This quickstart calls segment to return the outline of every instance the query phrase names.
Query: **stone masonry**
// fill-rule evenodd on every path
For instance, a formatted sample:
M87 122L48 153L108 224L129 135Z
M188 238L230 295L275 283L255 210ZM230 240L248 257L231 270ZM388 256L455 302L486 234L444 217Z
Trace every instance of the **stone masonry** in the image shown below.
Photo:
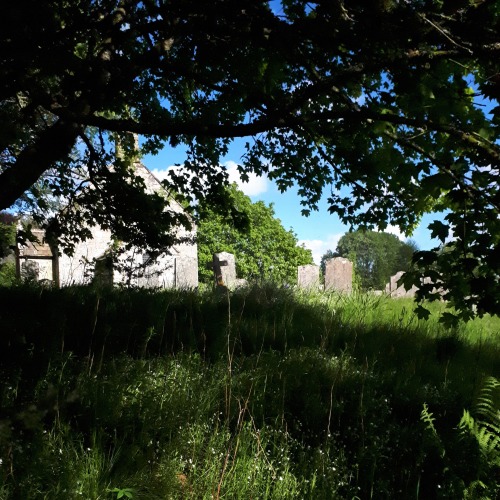
M29 243L24 246L19 245L17 252L17 269L20 276L29 273L39 280L49 280L60 286L89 283L95 281L101 281L111 284L125 283L137 286L158 288L194 288L198 286L198 270L197 247L195 240L196 228L187 231L183 226L176 228L176 235L180 240L167 253L152 261L147 253L138 249L133 249L123 254L114 266L103 266L115 242L110 231L95 226L89 228L92 236L87 241L76 243L73 255L67 255L49 247L44 241L43 231L36 235L40 244ZM161 184L141 162L137 161L133 164L136 174L143 178L148 193L157 192L167 197L166 192ZM183 211L181 205L170 198L168 210L179 212ZM143 269L143 271L131 275L126 269Z

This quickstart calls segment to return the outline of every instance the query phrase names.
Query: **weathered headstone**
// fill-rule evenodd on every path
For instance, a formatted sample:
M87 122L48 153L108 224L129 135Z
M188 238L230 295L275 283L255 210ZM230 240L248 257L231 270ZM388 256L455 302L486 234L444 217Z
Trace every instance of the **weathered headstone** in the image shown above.
M414 285L408 290L405 289L403 285L398 287L397 283L404 273L402 270L391 277L385 288L385 293L389 295L394 298L401 298L406 297L413 298L419 288ZM433 287L431 294L439 293L441 296L441 300L446 295L447 291L438 285ZM432 284L432 280L428 277L424 277L421 281L421 285L428 285Z
M404 273L404 271L400 271L391 277L385 288L385 292L393 298L414 297L417 290L417 286L412 286L411 290L406 290L403 285L399 286L397 283Z
M113 286L113 280L114 276L113 267L113 262L112 258L108 255L103 255L103 256L95 260L95 264L93 282L99 286L104 287L108 287Z
M213 269L216 286L224 286L231 289L235 287L237 282L235 263L235 258L233 254L226 252L221 252L213 255L213 261L208 266Z
M326 261L325 276L325 290L333 290L345 293L352 293L352 284L353 266L352 262L345 258L339 257L329 259Z
M319 286L319 266L315 265L303 265L298 267L297 271L298 275L298 287L304 289L317 289Z
M175 267L175 284L176 288L183 289L190 289L194 287L194 284L198 282L198 264L197 260L193 258L177 256L174 261Z

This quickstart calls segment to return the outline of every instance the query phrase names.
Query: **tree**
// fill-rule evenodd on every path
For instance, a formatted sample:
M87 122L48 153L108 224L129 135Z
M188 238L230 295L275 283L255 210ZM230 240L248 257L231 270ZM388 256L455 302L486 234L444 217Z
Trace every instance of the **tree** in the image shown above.
M15 281L16 275L16 268L15 264L12 260L12 257L9 259L6 258L14 255L12 248L15 244L16 240L16 220L14 216L7 212L0 212L0 285L10 285Z
M207 3L190 0L103 0L46 1L18 0L3 11L0 27L0 124L0 209L10 206L35 187L34 199L39 185L72 201L74 193L91 184L80 198L70 224L72 235L86 237L75 229L95 221L126 237L164 247L173 242L166 237L169 225L182 222L164 215L161 200L145 197L126 163L109 170L111 156L108 139L115 134L125 141L130 132L144 135L143 152L155 152L165 143L186 146L185 174L175 174L168 186L191 197L219 196L226 177L218 161L235 137L249 137L240 172L268 173L282 191L296 183L307 213L315 208L325 188L329 193L330 210L348 225L382 229L393 223L409 234L426 211L446 211L445 220L432 225L433 234L445 242L452 232L456 248L441 261L438 249L416 255L418 269L407 279L418 283L423 273L444 284L448 299L467 318L476 304L478 312L500 313L500 258L499 180L500 10L496 0L384 0L375 2L283 0L215 0ZM52 232L60 236L68 229L55 221ZM141 209L123 201L128 195ZM149 221L160 230L151 231Z
M313 263L311 251L298 245L297 236L290 230L286 230L275 216L272 204L268 206L263 201L253 202L237 188L236 183L228 187L228 197L234 212L229 215L223 215L207 202L199 207L198 243L199 273L200 282L213 283L213 272L206 268L205 264L211 262L214 253L225 251L235 254L237 273L238 277L251 281L260 280L269 280L279 283L297 283L297 266Z
M326 269L326 261L332 258L338 257L340 255L335 251L328 249L325 254L322 255L320 264L320 268L323 276L325 275Z
M354 264L356 273L360 280L361 288L365 290L374 289L383 289L391 276L400 271L406 271L410 269L412 256L417 249L413 242L402 242L394 234L360 230L347 233L341 237L337 245L335 255L350 259Z
M7 257L12 251L11 247L15 244L16 232L16 221L15 217L11 214L7 212L0 212L0 259Z

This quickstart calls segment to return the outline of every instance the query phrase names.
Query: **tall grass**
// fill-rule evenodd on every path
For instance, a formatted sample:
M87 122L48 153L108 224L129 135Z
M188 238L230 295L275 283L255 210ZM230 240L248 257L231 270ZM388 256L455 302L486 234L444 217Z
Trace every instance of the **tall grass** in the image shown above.
M473 409L486 377L500 377L500 322L493 318L477 320L450 332L437 323L440 304L433 304L435 314L426 323L413 316L411 302L367 295L308 294L265 285L229 294L132 290L0 288L0 354L2 382L0 397L0 499L223 498L315 498L461 498L476 481L488 482L486 491L499 491L499 465L488 464L489 477L479 476L474 441L463 447L456 429L465 409ZM428 408L441 448L429 436L429 420L422 419L422 408ZM498 393L491 393L492 416L498 408Z

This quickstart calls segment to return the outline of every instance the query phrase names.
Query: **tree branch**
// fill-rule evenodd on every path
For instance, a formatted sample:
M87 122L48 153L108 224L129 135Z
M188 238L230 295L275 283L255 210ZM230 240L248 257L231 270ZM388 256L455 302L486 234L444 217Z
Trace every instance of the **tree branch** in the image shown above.
M159 122L140 122L130 119L110 119L96 115L76 116L62 110L53 112L73 121L111 131L125 131L149 135L156 135L161 137L178 136L183 135L205 137L231 138L251 136L277 128L291 128L310 123L325 121L333 121L341 119L362 122L372 120L419 128L449 134L479 151L495 165L500 165L500 149L494 144L481 141L471 133L451 125L436 124L430 120L421 120L393 114L375 112L364 106L354 109L328 110L315 113L289 114L289 109L277 109L268 115L248 123L209 123L199 119L188 121L181 121L172 120Z
M1 174L0 193L0 210L9 208L23 195L25 191L37 181L45 171L52 167L55 162L67 156L70 152L75 143L81 128L78 124L59 119L54 125L42 132L34 144L29 145L20 153L15 164Z

